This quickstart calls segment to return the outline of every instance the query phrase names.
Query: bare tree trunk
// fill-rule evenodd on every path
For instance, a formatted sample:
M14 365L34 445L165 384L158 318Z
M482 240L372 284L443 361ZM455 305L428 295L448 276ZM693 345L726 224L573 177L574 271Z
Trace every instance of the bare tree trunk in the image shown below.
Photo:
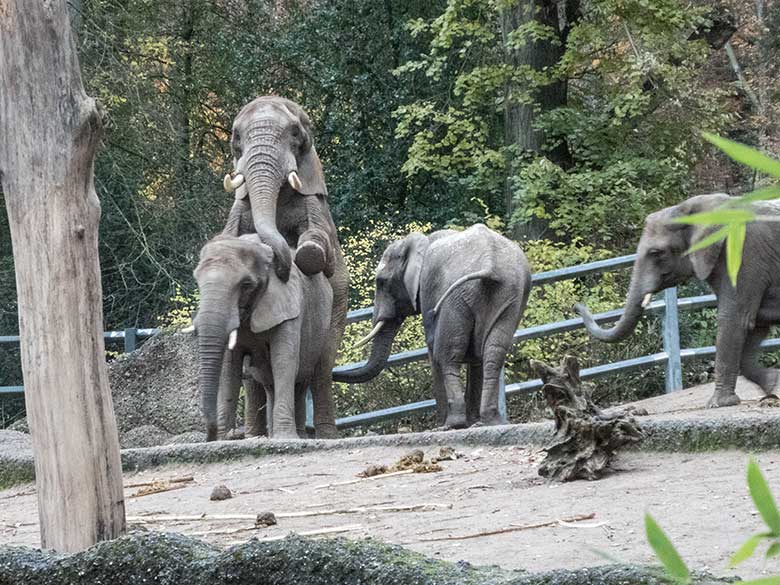
M529 41L523 47L506 51L506 62L515 69L526 66L538 71L548 68L552 70L561 58L565 50L565 40L558 11L558 3L554 0L518 0L512 5L500 12L502 36L505 46L511 37L511 33L523 25L533 21L553 29L562 42L556 44L548 40ZM534 126L540 114L566 104L567 98L567 85L565 80L560 80L537 89L534 93L535 104L520 103L513 94L523 91L527 88L508 86L505 110L505 140L507 145L516 146L518 151L542 152L545 136ZM563 144L545 153L554 162L566 166L571 163L567 146ZM538 237L545 226L532 222L525 226L520 226L518 236ZM514 211L512 186L508 179L505 191L506 214L509 218ZM510 178L514 170L511 163L507 173Z
M22 361L28 417L33 440L42 547L65 552L83 549L98 541L117 537L126 530L118 437L108 383L103 340L102 295L97 243L100 206L93 185L94 158L102 123L94 101L85 95L65 1L29 2L22 0L0 0L0 173L10 224L16 269Z

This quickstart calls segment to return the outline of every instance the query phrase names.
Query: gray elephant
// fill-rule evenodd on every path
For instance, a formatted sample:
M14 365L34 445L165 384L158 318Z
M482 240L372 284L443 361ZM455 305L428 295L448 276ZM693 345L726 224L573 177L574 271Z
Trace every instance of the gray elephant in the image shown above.
M531 283L529 264L519 246L479 223L463 231L444 230L428 235L413 233L387 247L377 268L373 318L374 328L365 340L374 339L371 354L365 366L357 370L334 374L334 380L351 383L364 382L376 376L386 365L393 339L406 317L422 313L427 345L433 373L433 387L439 424L447 428L462 428L477 422L487 425L504 423L498 409L499 378L515 331L526 305ZM461 364L467 364L467 385L465 393L459 376Z
M194 273L200 290L200 302L197 315L193 322L198 339L200 367L199 378L203 414L206 421L208 441L223 438L235 415L235 403L242 377L244 356L250 355L252 376L268 392L269 436L296 439L304 430L304 392L313 379L325 355L327 333L331 318L332 291L324 275L305 276L294 265L285 283L273 271L273 251L254 234L239 237L219 236L202 247L199 263ZM259 410L258 386L248 391L249 432L259 426L252 418ZM217 413L218 395L220 400L219 417Z
M747 225L742 264L735 289L728 278L723 241L688 254L687 250L719 228L673 223L674 219L697 213L711 211L734 200L724 193L697 196L649 215L639 242L624 314L612 329L601 329L583 304L574 305L592 336L607 342L618 342L632 333L653 293L681 284L694 277L708 283L718 300L715 381L715 392L708 402L707 407L734 405L740 403L734 389L740 369L745 377L759 385L767 395L776 387L778 370L760 368L757 362L757 347L767 335L771 325L780 323L780 224L772 222L755 222ZM767 202L754 204L756 213L766 216L780 216L780 204Z
M349 277L329 208L324 175L312 138L311 121L301 107L292 101L277 96L265 96L256 99L243 108L234 121L231 142L234 158L234 172L225 177L225 188L236 192L236 199L222 234L236 236L255 231L262 241L273 249L275 273L283 281L288 280L294 252L295 263L304 274L311 275L323 272L329 281L333 292L330 326L326 341L325 354L312 383L314 406L314 423L317 437L328 438L337 436L331 390L332 382L331 373L346 323Z

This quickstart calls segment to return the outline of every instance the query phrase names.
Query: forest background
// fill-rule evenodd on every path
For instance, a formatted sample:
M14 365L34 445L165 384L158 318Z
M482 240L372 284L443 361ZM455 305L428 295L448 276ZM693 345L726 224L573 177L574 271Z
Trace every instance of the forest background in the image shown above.
M756 177L731 163L701 140L701 131L710 131L780 155L780 2L776 0L426 0L71 0L86 91L100 100L108 126L96 165L96 187L102 203L100 245L106 329L184 326L198 300L192 273L201 245L221 229L233 199L221 189L221 178L231 167L229 139L232 120L242 105L263 94L279 94L299 102L313 119L316 145L326 173L331 207L351 272L350 309L371 305L375 264L388 242L411 231L466 226L481 220L522 244L536 272L632 252L646 214L700 192L724 191L737 194L755 187ZM661 350L657 323L648 318L631 340L616 347L589 342L584 333L571 333L518 346L507 363L509 380L528 379L527 357L557 361L564 351L579 355L585 366ZM625 294L625 274L616 273L535 288L523 324L527 326L570 317L572 302L584 299L597 310L618 307ZM339 415L430 397L429 379L423 363L390 370L374 383L337 389ZM14 268L7 217L0 213L0 335L18 331ZM660 370L615 377L599 389L605 403L657 393L664 387ZM682 314L682 347L713 344L714 325L710 310ZM0 385L21 384L17 350L0 345ZM349 326L339 363L359 360L364 354L347 348L365 329L366 323ZM424 345L419 323L399 336L396 351ZM708 380L712 365L705 362L685 366L686 384ZM522 418L540 406L531 398L512 400L513 418ZM692 283L681 294L704 290Z

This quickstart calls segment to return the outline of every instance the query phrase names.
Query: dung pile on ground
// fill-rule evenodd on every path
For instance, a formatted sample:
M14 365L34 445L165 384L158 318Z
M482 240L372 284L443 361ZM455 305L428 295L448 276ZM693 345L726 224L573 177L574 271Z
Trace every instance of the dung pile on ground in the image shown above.
M442 471L444 469L437 463L447 460L453 460L461 456L451 447L441 447L438 455L433 457L429 460L425 460L425 455L422 450L416 449L403 456L394 464L390 466L382 465L371 465L358 475L361 477L370 477L384 474L410 470L416 473L426 473Z
M326 585L359 583L363 585L488 585L539 585L555 583L561 585L659 585L667 582L659 572L648 568L619 565L533 574L435 560L399 547L386 545L369 540L357 542L340 539L319 541L293 536L274 542L260 542L254 539L224 551L194 539L172 534L139 532L116 540L99 544L83 552L70 555L58 555L33 549L13 547L0 548L0 583L23 583L27 585L83 585L100 583L166 585L246 585L264 583L279 585ZM713 578L693 576L692 584L716 583Z
M187 441L203 440L203 425L200 410L197 383L198 366L196 337L188 334L172 333L162 333L149 340L138 350L130 354L122 355L109 365L109 377L120 438L123 447L143 447L178 442L178 436L187 433Z

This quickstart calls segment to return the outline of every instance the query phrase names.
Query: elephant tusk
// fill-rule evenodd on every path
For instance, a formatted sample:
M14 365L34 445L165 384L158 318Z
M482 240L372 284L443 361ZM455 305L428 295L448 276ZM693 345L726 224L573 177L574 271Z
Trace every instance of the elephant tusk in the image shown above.
M187 333L187 334L196 332L195 331L195 327L194 324L191 324L191 325L181 330L181 333Z
M359 348L366 344L377 335L382 328L385 322L381 319L374 327L370 333L365 337L356 343L353 347L353 349Z
M245 180L243 174L238 173L233 176L230 174L226 174L223 180L223 187L227 192L231 192L243 185Z
M641 306L643 307L641 308L646 308L650 303L652 299L652 293L647 293L644 297Z
M299 192L302 190L303 186L301 181L296 171L294 170L288 174L288 182L292 188Z
M246 184L247 183L244 183L236 189L235 194L235 198L236 200L240 200L244 199L247 195L248 194L248 190Z
M230 332L230 334L228 340L228 349L232 351L235 347L237 342L238 331L239 330L235 329Z

